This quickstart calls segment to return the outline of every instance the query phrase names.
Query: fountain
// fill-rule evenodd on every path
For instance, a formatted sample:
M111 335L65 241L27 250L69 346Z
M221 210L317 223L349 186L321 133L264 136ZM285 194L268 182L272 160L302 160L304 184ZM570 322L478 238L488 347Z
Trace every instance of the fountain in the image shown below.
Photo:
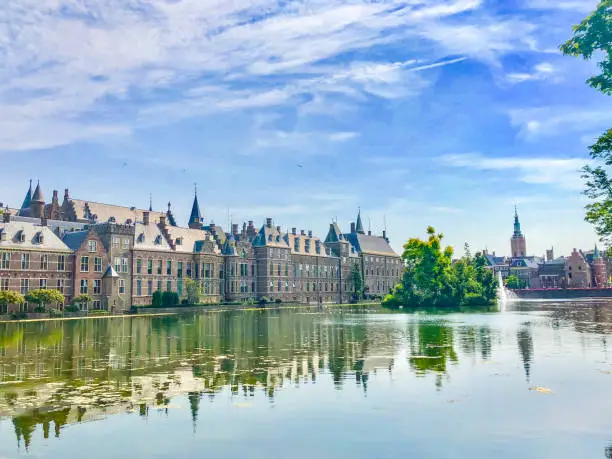
M498 292L497 294L501 311L505 310L506 304L510 302L516 301L518 298L516 294L506 288L503 282L501 271L498 271Z

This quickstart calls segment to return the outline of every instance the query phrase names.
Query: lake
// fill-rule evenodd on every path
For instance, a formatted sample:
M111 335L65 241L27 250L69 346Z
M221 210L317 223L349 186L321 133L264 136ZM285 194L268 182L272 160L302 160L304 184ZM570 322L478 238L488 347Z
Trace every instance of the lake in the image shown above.
M256 458L439 458L612 458L612 350L607 347L612 334L612 303L593 302L567 303L518 303L503 312L476 310L447 313L395 313L372 307L287 308L278 310L209 312L163 317L131 317L0 324L0 458L165 458L169 457Z

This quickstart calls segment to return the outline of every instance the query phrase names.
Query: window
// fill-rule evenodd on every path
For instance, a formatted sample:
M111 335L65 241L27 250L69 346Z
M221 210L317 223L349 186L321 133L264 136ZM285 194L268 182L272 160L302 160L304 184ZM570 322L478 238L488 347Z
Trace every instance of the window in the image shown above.
M285 264L285 274L283 275L288 276L289 274L289 265L287 264Z
M187 262L186 269L186 276L190 278L192 277L192 264L191 262Z
M93 309L96 310L100 310L101 308L101 301L99 300L94 300L92 303Z
M80 282L80 294L87 294L88 292L88 282L86 279L82 279Z
M42 254L41 257L41 270L47 270L48 268L48 255L46 254Z
M139 274L141 274L142 268L142 259L138 258L137 261L136 273Z
M166 272L168 276L172 275L172 260L167 260Z
M63 293L64 285L64 280L62 279L58 279L57 282L57 290Z
M58 255L57 266L57 270L60 271L64 271L65 269L65 255Z
M178 279L177 282L177 292L179 296L181 296L183 291L183 283L182 279Z
M9 279L7 278L3 278L1 279L0 280L0 290L8 290L9 288Z
M136 296L142 296L142 281L141 279L137 279L136 284Z
M163 274L162 273L162 260L160 260L162 259L158 260L157 273L159 275Z
M272 275L273 275L274 270L273 267L274 269L273 263L270 263L270 269L269 274Z
M122 271L123 273L127 273L129 271L128 266L128 258L122 258Z
M254 293L255 291L255 282L252 282L251 287L251 292Z
M289 284L286 280L285 285L285 291L289 291Z
M97 272L101 272L102 270L102 258L100 257L95 257L94 260L94 271Z
M204 266L204 276L205 278L209 278L212 277L211 274L211 265L210 263L206 263Z
M115 260L114 266L115 264L115 270L117 273L121 272L121 258L117 257L116 256L114 262Z
M40 278L39 284L39 288L42 289L46 289L47 287L47 279L43 279L45 278L41 279Z
M119 294L124 294L125 292L125 280L123 279L119 279Z
M269 257L272 258L274 253L274 252L273 248L271 248L269 253Z
M95 253L97 249L97 242L94 240L88 240L88 252L91 253Z
M153 291L153 282L152 280L148 280L147 287L147 295L150 296L152 295Z
M101 280L97 279L96 278L93 282L93 294L95 294L99 295L101 292Z
M125 250L129 249L130 245L130 240L128 238L124 238L122 241L122 248Z
M162 289L162 282L163 281L159 280L157 282L157 291L161 291Z
M30 265L30 255L25 253L21 255L21 269L24 270L29 269Z
M10 263L10 252L0 252L0 269L9 269Z
M255 264L251 265L251 276L254 277L255 277L255 265L253 265Z
M20 282L20 293L23 295L27 294L29 289L29 279L21 279Z
M153 271L153 260L148 260L147 263L147 274L152 275Z
M113 236L112 241L112 246L118 248L120 243L120 238L116 236Z
M80 271L83 272L89 272L89 257L87 256L82 256L80 262Z
M170 280L167 281L166 290L168 291L172 291L172 281Z
M281 264L279 263L277 267L277 275L280 276L281 274Z
M178 278L182 278L183 276L183 262L179 261L177 264L177 276Z

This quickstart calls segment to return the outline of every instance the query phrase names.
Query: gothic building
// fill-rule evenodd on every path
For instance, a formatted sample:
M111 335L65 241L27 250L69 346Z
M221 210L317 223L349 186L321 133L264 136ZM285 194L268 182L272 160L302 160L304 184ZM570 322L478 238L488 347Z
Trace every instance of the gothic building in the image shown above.
M61 205L54 190L51 204L46 204L39 183L33 192L31 183L20 209L4 209L0 229L0 289L20 291L23 295L34 288L58 288L69 301L80 295L89 295L94 300L80 307L122 312L134 306L151 304L153 291L175 291L184 299L186 295L185 283L190 278L201 287L202 301L212 303L266 300L296 303L347 303L356 295L354 277L358 271L365 297L382 297L400 280L402 269L401 258L392 250L385 231L381 237L364 231L360 213L348 232L342 232L337 222L331 223L326 239L322 240L309 231L293 229L285 232L268 217L258 230L251 221L232 225L228 232L212 222L204 223L196 191L187 227L178 226L168 203L167 212L153 212L151 205L147 210L73 199L66 188ZM9 304L0 314L18 310L18 306Z

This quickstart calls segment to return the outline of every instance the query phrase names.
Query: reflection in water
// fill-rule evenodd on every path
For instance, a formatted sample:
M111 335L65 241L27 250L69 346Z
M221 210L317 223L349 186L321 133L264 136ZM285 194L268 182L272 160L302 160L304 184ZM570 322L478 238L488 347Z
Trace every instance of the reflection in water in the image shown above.
M222 392L231 396L252 397L259 392L273 402L279 397L278 389L308 383L321 382L341 391L349 383L365 396L375 382L373 375L379 372L391 373L402 365L419 378L430 378L439 392L448 381L451 370L463 360L489 362L505 336L511 336L511 350L514 366L520 357L528 383L534 363L534 335L538 326L521 318L507 335L486 320L465 323L456 315L390 314L382 311L348 308L335 308L311 314L290 310L268 311L232 311L150 318L136 317L109 319L0 324L0 418L11 418L18 446L28 449L32 444L33 433L39 428L44 438L59 437L63 427L69 424L110 418L113 414L134 412L145 418L157 410L168 411L175 396L184 396L188 403L193 433L197 431L200 407L203 399L213 399ZM549 308L547 326L553 328L572 328L581 333L612 333L611 307L575 308L565 306ZM519 304L515 307L521 312L534 307ZM606 449L606 457L611 457L612 446ZM283 399L291 398L291 393L283 392ZM396 357L407 351L407 359ZM547 309L538 304L538 312Z

